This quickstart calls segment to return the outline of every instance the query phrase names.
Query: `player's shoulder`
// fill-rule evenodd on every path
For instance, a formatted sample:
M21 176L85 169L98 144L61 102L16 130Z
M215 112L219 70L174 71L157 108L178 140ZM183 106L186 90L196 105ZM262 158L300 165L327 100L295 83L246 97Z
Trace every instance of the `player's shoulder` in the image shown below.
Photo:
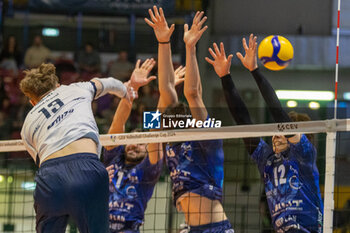
M264 163L264 161L268 159L270 156L274 155L274 152L272 146L267 143L266 143L261 137L258 145L255 149L253 153L251 155L252 158L258 162L260 162Z
M314 148L314 145L312 143L305 134L301 134L299 142L293 145L292 143L292 145L296 147L303 147Z

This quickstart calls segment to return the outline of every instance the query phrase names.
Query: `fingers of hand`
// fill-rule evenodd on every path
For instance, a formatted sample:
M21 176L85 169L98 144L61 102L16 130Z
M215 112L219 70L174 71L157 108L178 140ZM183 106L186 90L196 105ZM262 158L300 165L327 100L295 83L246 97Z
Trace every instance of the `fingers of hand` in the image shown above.
M253 50L255 51L257 47L257 36L255 36L253 42Z
M253 34L250 34L249 41L249 48L252 48L253 46Z
M214 65L214 61L210 59L207 57L205 57L205 59L209 64Z
M199 20L198 17L200 13L200 11L197 11L193 19L193 24L197 24Z
M188 32L188 24L184 24L184 31L185 33Z
M144 18L145 22L150 26L153 28L155 27L155 24L153 22L146 18Z
M216 43L213 43L213 45L215 52L217 56L221 56L222 54L220 52L218 47Z
M165 21L166 20L165 17L164 12L162 8L159 8L159 11L161 19Z
M148 78L148 82L155 80L157 77L155 76L151 76Z
M246 40L244 37L242 40L243 47L246 52L248 49L247 42L246 44Z
M153 22L154 23L158 22L156 18L153 13L152 9L149 9L148 11L151 18Z
M239 52L237 52L236 55L243 63L243 55Z
M157 6L153 6L153 10L158 21L160 18L160 17Z
M152 70L156 63L156 62L153 58L151 59L150 59L149 63L147 67L148 68L146 68L148 73Z
M226 55L223 42L221 42L220 45L220 50L221 56L222 54L225 58L226 56Z
M231 64L231 59L232 61L233 56L234 55L230 54L227 59L228 63Z
M181 64L175 71L175 72L179 72L183 67Z
M173 32L175 28L175 24L172 24L170 28L170 33L174 33Z
M209 48L209 52L214 59L218 58L217 57L217 56L212 49L213 48Z
M202 26L205 22L207 19L206 15L205 18L204 16L198 24L199 27L203 27Z
M142 60L138 59L136 65L135 64L135 69L138 69L140 66L141 61Z
M184 67L179 71L184 74L185 74L186 70L186 67Z
M203 27L200 31L200 35L201 35L207 30L208 26Z
M148 72L150 72L153 68L156 62L155 62L153 58L149 59L145 59L147 60L142 64L141 69L143 69L147 71Z

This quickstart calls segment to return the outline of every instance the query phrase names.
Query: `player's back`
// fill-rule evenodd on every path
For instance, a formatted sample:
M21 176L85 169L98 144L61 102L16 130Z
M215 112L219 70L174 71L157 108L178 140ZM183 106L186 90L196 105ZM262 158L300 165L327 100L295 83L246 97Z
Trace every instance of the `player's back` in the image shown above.
M196 141L177 143L172 145L168 144L166 147L167 155L167 165L170 171L173 184L173 188L174 202L181 196L186 193L193 192L213 200L220 200L222 195L223 175L223 160L224 158L221 140L213 140L211 141Z
M99 147L98 129L92 113L91 104L95 94L95 90L92 83L87 82L85 83L77 83L67 86L63 85L55 89L41 99L32 109L28 114L26 118L21 132L22 138L25 142L27 149L35 161L38 154L40 162L51 154L63 148L69 144L81 138L90 138L94 140Z

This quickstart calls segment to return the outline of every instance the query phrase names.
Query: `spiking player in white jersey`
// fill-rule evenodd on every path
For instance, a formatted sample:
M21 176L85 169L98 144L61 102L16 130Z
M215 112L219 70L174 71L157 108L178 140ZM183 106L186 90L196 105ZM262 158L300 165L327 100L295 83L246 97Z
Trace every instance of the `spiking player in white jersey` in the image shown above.
M70 216L76 223L81 233L108 233L108 173L99 160L100 146L98 129L92 113L91 102L103 95L110 93L121 98L129 99L134 92L120 81L113 78L100 79L96 78L89 82L75 83L67 86L58 84L58 78L55 74L55 67L51 64L43 64L36 69L25 71L26 77L20 82L20 89L27 96L34 107L28 114L23 125L21 135L26 148L36 163L40 167L35 177L36 187L34 194L34 206L36 213L36 230L40 233L64 233ZM132 77L131 82L137 87L137 77Z

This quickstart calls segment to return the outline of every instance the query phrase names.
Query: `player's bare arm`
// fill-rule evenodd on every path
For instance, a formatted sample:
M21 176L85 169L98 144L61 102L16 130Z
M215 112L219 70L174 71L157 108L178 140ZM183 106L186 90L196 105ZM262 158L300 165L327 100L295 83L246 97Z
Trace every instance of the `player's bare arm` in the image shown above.
M150 20L145 17L145 22L151 27L153 28L156 37L159 44L158 49L158 72L159 82L160 102L160 106L159 106L161 110L165 108L171 104L176 103L178 100L177 94L175 88L175 75L173 66L172 61L171 46L170 42L172 33L173 33L175 27L174 23L169 27L164 15L163 9L155 7L154 5L153 10L149 9Z
M197 12L193 20L193 23L190 29L186 23L184 26L184 40L186 47L186 69L184 85L184 93L187 100L189 104L193 118L200 120L205 120L208 114L202 99L201 92L201 83L199 70L196 55L196 45L199 40L208 27L209 26L203 26L207 18L204 14L204 12Z

